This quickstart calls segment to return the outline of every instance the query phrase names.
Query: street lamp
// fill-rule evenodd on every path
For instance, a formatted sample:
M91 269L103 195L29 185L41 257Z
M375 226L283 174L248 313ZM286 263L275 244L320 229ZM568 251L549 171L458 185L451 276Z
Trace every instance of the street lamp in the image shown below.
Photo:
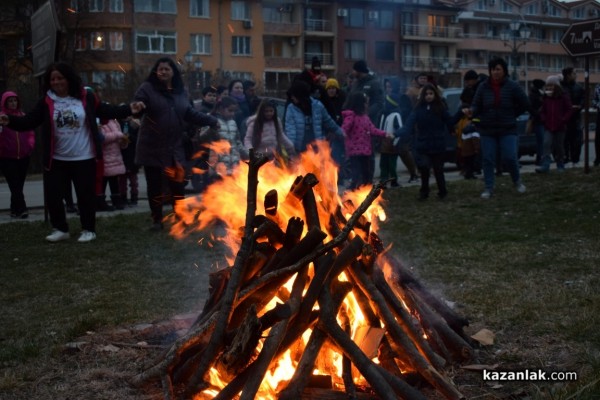
M517 72L518 54L519 49L526 44L531 34L531 29L526 25L517 20L514 20L509 23L509 29L506 29L501 32L500 36L504 43L504 46L511 49L510 63L512 66L512 79L516 81L518 78Z
M193 82L192 67L193 65L196 84L195 86L196 90L200 90L204 83L202 78L202 85L200 79L201 70L203 66L203 62L199 58L194 56L191 51L187 51L184 56L184 60L186 63L186 73L189 74L188 79L188 87L191 96L192 88L194 87Z

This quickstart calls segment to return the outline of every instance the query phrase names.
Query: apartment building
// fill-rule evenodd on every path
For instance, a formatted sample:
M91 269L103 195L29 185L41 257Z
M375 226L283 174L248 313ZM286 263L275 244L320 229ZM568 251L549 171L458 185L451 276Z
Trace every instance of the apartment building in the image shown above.
M418 72L426 72L434 77L442 87L461 86L461 76L470 68L485 74L490 56L501 56L508 60L512 74L523 84L558 72L566 66L583 67L583 58L574 59L568 56L559 41L570 23L600 17L600 4L594 0L563 2L556 0L355 0L332 1L322 0L265 0L259 1L210 0L53 0L61 26L57 56L76 65L86 83L99 83L105 87L104 94L109 101L126 101L160 56L169 56L178 62L190 91L197 98L203 86L225 84L234 78L251 79L257 82L263 93L282 97L295 75L310 65L313 56L319 58L326 74L343 82L356 60L365 59L372 70L380 76L399 76L407 85ZM27 24L5 24L0 25L0 89L31 83L31 56L27 49L29 44ZM22 0L30 8L8 9L6 4L0 6L4 18L25 18L43 2ZM590 78L592 83L600 82L598 61L593 57Z

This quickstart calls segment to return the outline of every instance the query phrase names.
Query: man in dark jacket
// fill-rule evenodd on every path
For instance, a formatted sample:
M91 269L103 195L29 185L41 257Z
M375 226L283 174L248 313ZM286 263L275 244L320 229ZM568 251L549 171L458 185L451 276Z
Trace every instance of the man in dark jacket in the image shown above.
M573 112L567 124L567 128L565 136L565 164L570 161L575 168L580 160L581 149L583 141L583 133L581 125L581 112L584 102L584 90L580 85L576 83L576 71L571 67L567 67L562 70L563 79L562 84L563 89L569 94L573 108Z
M494 58L488 64L490 78L481 82L476 92L469 112L471 117L479 119L479 129L481 140L485 189L480 196L484 199L489 199L493 194L495 179L494 170L496 165L497 151L500 147L501 156L508 169L517 192L524 193L526 188L521 181L518 160L518 137L516 119L521 114L530 109L530 105L527 95L517 83L509 78L507 64L502 58Z
M357 92L361 92L367 95L369 99L369 107L368 114L372 122L377 126L383 110L384 102L384 92L382 86L377 77L371 74L364 60L358 60L353 66L353 74L355 78L352 86L351 93Z

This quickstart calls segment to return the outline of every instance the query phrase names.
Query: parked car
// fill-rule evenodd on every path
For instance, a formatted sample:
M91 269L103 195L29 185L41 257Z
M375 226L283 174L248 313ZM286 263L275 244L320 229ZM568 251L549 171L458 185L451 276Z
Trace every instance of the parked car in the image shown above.
M519 143L518 156L520 157L525 155L532 156L536 154L536 140L535 135L527 132L527 123L529 119L529 113L525 113L517 117L517 130L519 138ZM456 113L460 106L460 96L462 92L463 88L447 88L443 90L443 95L448 105L449 110L451 114ZM448 135L446 143L447 143L446 154L446 162L456 164L456 148L457 142L456 137L452 135Z

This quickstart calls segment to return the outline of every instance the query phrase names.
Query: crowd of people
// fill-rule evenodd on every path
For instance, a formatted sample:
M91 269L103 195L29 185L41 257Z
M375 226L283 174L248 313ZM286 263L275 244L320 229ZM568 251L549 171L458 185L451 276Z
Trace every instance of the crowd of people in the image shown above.
M457 140L458 163L466 180L483 171L484 189L480 197L488 200L495 191L495 177L500 168L508 171L518 194L526 192L519 172L517 117L525 112L531 113L529 126L537 141L536 172L547 173L553 161L560 172L568 162L578 165L582 145L581 110L585 96L572 68L566 68L560 76L549 76L546 81L534 80L527 93L509 77L506 62L499 58L490 60L487 75L469 71L465 74L460 109L450 111L440 89L430 75L418 74L405 89L398 78L380 79L372 73L364 60L357 61L343 84L323 72L319 58L313 58L310 67L298 74L289 87L285 112L279 116L276 103L258 96L255 81L234 79L226 86L203 88L201 99L191 99L186 90L177 64L167 56L156 61L147 77L134 94L131 104L112 105L102 100L99 90L83 86L81 78L70 64L60 62L49 65L42 79L43 95L29 111L24 112L17 93L9 90L2 95L0 115L0 166L11 192L10 213L13 218L28 218L23 189L34 145L42 146L45 198L53 230L45 239L51 242L67 240L70 234L65 212L77 210L81 224L80 243L96 239L95 213L137 204L139 196L137 174L143 167L152 222L150 230L163 230L163 204L171 203L176 216L189 179L198 179L200 192L214 181L231 174L252 147L268 155L282 165L290 162L315 141L327 141L339 170L339 181L354 189L374 182L375 152L380 153L380 184L398 188L397 159L401 160L408 172L408 182L420 182L419 200L427 200L430 191L429 178L432 169L439 199L449 195L443 170L447 135L454 134ZM228 142L228 150L216 152L211 144L220 141ZM594 107L600 107L600 85L594 96ZM33 129L41 127L38 144ZM75 189L77 209L72 199L71 186ZM106 186L110 189L110 205L106 200ZM203 174L191 174L191 170L202 170Z

